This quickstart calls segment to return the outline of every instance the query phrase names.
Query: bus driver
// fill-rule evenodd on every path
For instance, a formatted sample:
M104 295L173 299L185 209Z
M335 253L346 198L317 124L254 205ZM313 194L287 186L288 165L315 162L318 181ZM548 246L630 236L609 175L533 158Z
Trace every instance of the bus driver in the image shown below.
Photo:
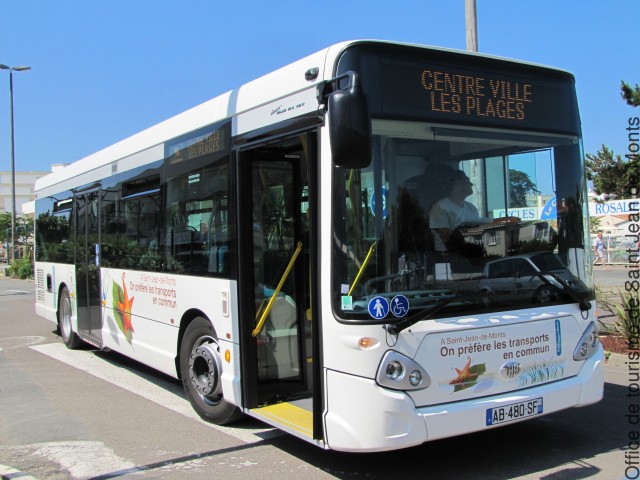
M429 214L429 226L433 233L435 248L438 252L447 250L446 246L453 232L458 226L466 224L471 224L475 225L493 223L493 219L480 217L478 209L471 203L464 200L473 193L473 184L464 172L460 170L453 170L447 179L449 187L449 193L443 198L435 203L431 208Z

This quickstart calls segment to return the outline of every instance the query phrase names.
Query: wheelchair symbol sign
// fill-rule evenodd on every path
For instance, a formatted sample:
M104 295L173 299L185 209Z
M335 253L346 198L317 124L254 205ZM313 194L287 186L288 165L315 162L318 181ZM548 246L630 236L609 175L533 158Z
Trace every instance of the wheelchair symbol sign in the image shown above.
M396 317L404 317L408 313L409 307L409 302L406 296L402 295L397 295L391 300L391 304L390 309L392 314Z
M375 319L383 319L388 315L389 311L389 304L386 298L378 296L371 299L368 305L368 310L371 317Z

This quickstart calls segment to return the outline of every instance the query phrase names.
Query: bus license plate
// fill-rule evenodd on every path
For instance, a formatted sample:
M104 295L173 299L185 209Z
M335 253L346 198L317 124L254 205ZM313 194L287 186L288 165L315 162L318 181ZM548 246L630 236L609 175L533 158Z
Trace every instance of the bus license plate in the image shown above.
M543 413L543 398L538 398L495 408L486 409L486 425L489 426L505 423L541 414Z

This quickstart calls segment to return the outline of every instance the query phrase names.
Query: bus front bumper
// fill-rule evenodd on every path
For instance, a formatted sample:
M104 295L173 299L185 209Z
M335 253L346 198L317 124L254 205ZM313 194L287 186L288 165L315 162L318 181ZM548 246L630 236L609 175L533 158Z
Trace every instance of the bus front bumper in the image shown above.
M421 444L427 441L479 431L497 426L487 426L487 410L542 398L542 416L569 408L589 405L602 399L604 382L603 366L604 360L602 346L596 353L586 361L578 375L570 378L517 391L512 393L417 408L406 392L389 390L380 387L373 380L349 375L331 370L326 371L327 389L327 407L324 418L327 446L334 450L359 452L392 450ZM500 425L522 421L516 420Z

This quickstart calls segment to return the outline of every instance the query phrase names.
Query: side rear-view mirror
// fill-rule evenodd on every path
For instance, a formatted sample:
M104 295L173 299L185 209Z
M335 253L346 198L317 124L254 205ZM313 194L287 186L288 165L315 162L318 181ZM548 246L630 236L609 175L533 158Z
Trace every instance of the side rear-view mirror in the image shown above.
M348 168L365 168L370 164L372 155L371 136L371 121L368 100L361 87L358 76L353 72L348 72L342 76L335 79L336 85L340 86L340 80L348 78L348 85L343 89L338 88L329 94L327 105L333 163L337 166Z

